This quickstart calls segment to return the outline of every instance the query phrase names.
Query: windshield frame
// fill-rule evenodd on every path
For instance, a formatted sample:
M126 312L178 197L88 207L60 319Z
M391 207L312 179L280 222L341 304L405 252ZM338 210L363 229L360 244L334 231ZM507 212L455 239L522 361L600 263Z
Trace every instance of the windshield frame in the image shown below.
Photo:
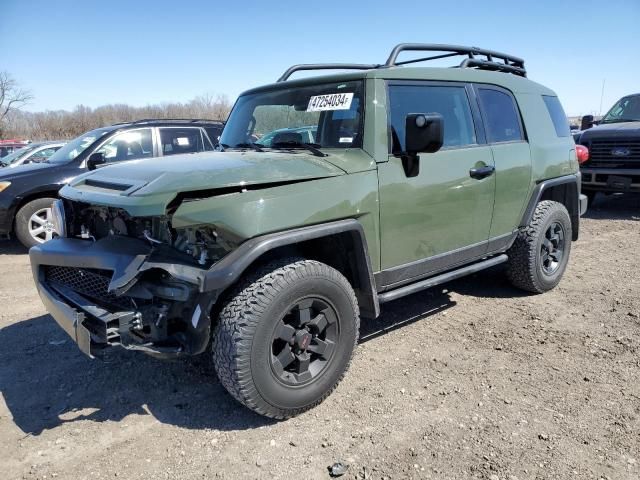
M333 149L344 151L351 149L364 149L365 141L364 137L365 131L367 84L364 77L355 77L353 78L318 78L313 82L287 82L281 85L256 88L243 93L238 98L232 110L229 115L220 139L220 147L225 150L239 149L243 150L248 149L249 141L243 142L229 142L231 138L236 140L243 134L231 131L235 122L246 123L247 129L250 134L255 135L255 124L251 126L251 118L247 119L247 113L240 111L253 103L252 118L258 106L281 105L285 107L286 103L263 103L253 100L260 97L279 94L286 95L287 91L296 92L302 90L317 90L317 94L312 92L310 96L325 95L330 95L322 91L334 86L336 91L340 85L354 84L354 88L343 93L354 93L353 101L358 100L357 106L353 109L319 111L320 117L317 123L308 120L302 121L300 125L282 126L263 133L260 138L279 130L289 130L293 131L306 128L315 128L316 143L309 143L314 147L322 149ZM334 112L348 112L355 111L358 124L354 132L354 141L343 146L336 144L322 145L317 135L325 122L329 124L333 119ZM258 138L250 142L261 148L281 151L286 150L298 149L298 148L263 146ZM330 118L326 120L325 114L331 114ZM295 110L302 113L308 110ZM238 119L234 119L234 115L239 115ZM242 127L238 127L238 131L242 132ZM233 145L247 145L241 147ZM338 91L334 93L342 93Z
M47 161L47 163L60 165L72 162L83 156L93 145L105 138L105 136L117 130L117 128L111 127L103 127L88 131L68 142L51 156ZM83 146L83 140L92 135L94 136L92 141ZM69 154L81 146L83 148L70 159Z
M612 113L617 108L625 101L632 98L637 98L640 105L640 94L634 94L623 97L616 102L602 118L599 123L603 124L620 123L634 121L640 122L640 116L637 118L630 118L621 116L614 118L609 118Z

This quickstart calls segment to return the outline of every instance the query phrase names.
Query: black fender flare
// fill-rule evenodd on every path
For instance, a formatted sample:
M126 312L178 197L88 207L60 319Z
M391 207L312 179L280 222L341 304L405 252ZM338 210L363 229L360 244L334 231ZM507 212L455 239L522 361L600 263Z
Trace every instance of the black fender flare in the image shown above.
M579 172L574 174L566 175L542 181L535 186L532 193L519 225L520 229L530 224L537 205L543 197L545 192L554 187L561 185L575 184L575 198L565 198L563 202L567 208L572 221L573 241L577 240L579 229L580 205L581 181L581 175Z
M212 292L216 297L239 279L244 272L260 257L266 253L277 248L294 245L301 242L327 237L338 234L350 234L354 247L355 263L357 267L358 285L356 292L362 316L366 318L374 318L379 315L380 309L366 239L362 225L356 219L345 219L337 221L298 228L285 231L267 234L249 239L212 266L205 274L202 287L203 292Z

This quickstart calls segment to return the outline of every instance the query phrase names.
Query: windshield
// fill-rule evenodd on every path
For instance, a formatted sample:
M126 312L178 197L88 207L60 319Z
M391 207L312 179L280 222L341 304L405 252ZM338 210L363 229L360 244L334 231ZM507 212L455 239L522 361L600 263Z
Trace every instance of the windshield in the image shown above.
M8 165L18 160L22 157L35 149L40 144L32 145L34 144L21 148L4 157L0 158L0 162L4 164L4 165Z
M617 122L640 121L640 95L631 96L625 97L618 101L602 119L600 123L613 123Z
M48 159L48 163L66 163L73 160L84 151L99 138L113 130L112 126L107 128L104 128L93 130L82 135L73 140L68 143L55 153Z
M364 90L362 81L351 81L275 90L244 95L239 98L225 126L220 141L223 148L246 148L252 144L262 147L276 148L290 148L299 145L309 144L321 148L360 148L362 144L362 127Z

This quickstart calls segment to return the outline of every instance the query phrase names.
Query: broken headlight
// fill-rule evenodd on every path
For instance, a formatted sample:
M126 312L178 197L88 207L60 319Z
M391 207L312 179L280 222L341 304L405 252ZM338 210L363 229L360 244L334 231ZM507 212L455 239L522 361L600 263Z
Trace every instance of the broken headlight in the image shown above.
M52 212L52 221L55 231L59 237L67 237L66 219L65 215L64 206L62 200L55 200L52 204L51 208Z

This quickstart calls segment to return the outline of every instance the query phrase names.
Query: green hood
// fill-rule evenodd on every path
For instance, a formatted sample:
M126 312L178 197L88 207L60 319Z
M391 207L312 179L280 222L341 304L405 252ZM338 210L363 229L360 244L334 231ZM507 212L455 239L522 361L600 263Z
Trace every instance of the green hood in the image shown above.
M165 213L167 204L180 193L235 187L248 187L253 185L286 183L344 175L346 171L323 158L313 156L301 151L294 153L266 152L210 152L143 159L103 167L78 177L60 191L63 197L92 204L113 206L123 208L134 216L160 215ZM336 156L335 162L340 161L340 156Z

